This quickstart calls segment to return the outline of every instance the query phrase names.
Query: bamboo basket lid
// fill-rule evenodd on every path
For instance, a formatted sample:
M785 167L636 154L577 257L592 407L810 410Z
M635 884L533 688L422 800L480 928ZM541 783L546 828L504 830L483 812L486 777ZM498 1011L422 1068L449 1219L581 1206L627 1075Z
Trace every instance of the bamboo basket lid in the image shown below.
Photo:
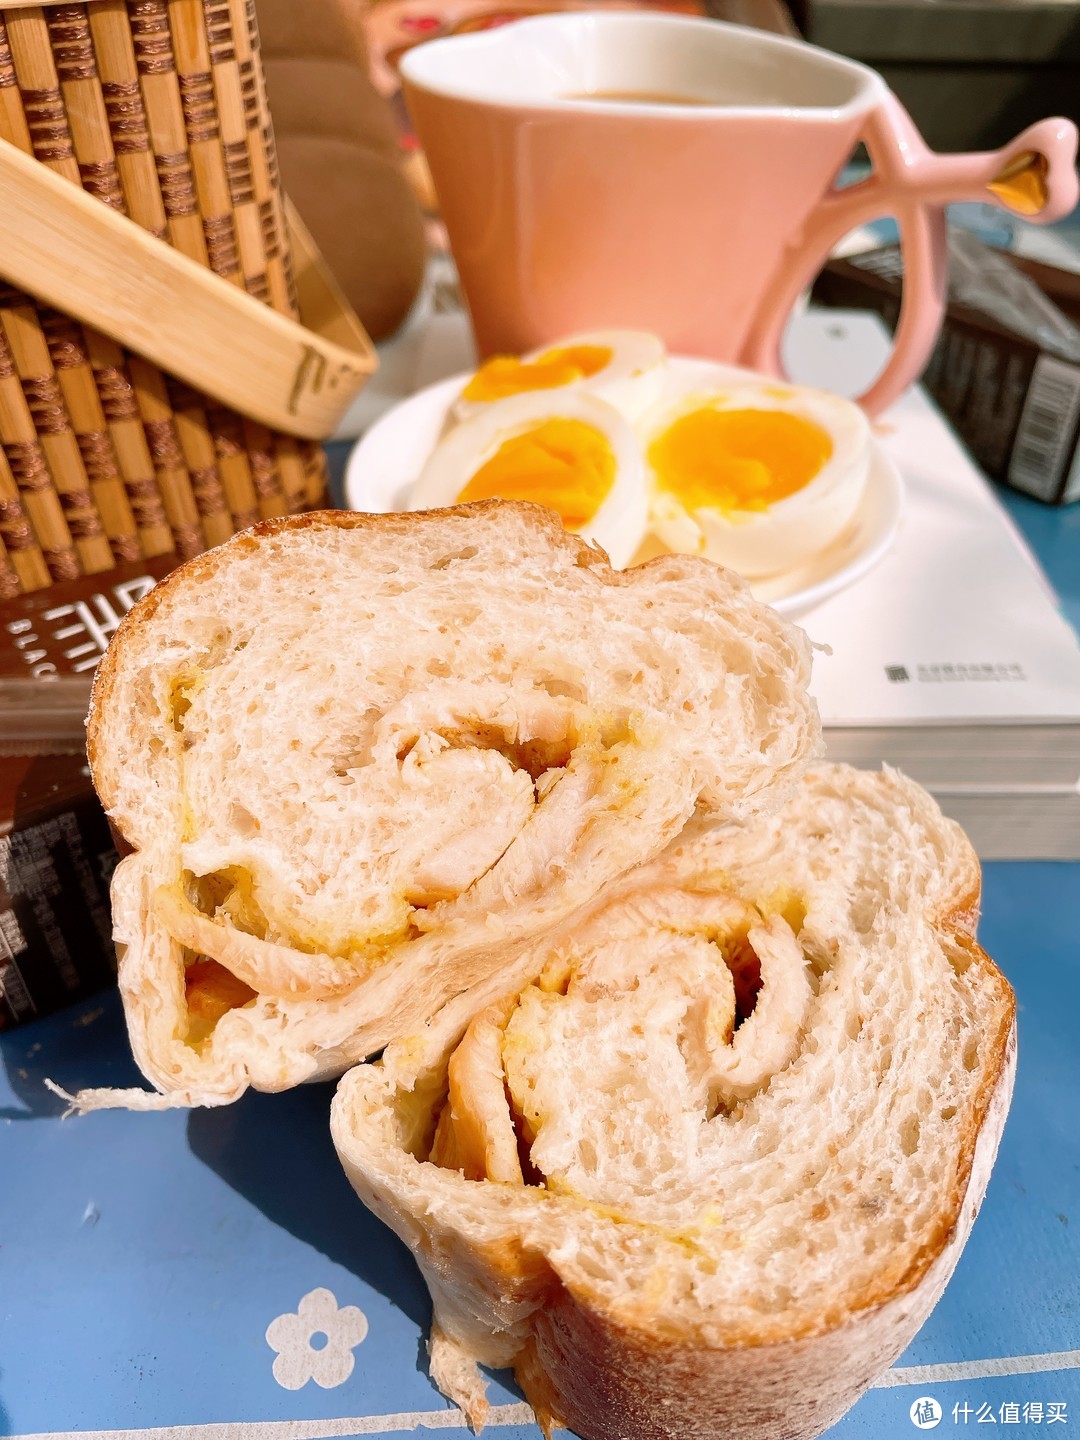
M44 9L71 2L71 0L3 0L2 9L6 11L29 9ZM84 2L93 5L96 0L84 0Z
M280 314L165 243L6 142L0 140L0 275L9 283L115 339L171 375L258 422L305 439L323 439L332 432L357 391L377 367L372 344L329 273L298 216L290 208L288 222L303 323ZM4 8L25 8L22 0Z

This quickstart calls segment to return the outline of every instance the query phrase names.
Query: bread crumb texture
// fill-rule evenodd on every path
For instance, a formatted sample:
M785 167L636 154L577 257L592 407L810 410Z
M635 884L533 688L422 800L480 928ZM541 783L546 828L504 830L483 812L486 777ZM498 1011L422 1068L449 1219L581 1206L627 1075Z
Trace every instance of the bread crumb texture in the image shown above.
M124 994L138 1060L159 1090L232 1096L248 1081L274 1089L372 1052L489 971L507 944L531 942L639 861L657 854L696 812L740 820L779 802L820 742L804 635L751 598L742 581L706 562L675 556L620 573L538 507L491 502L408 516L319 515L259 526L176 572L126 618L99 672L88 732L92 774L109 815L136 852L119 868L114 895Z
M424 1043L391 1047L381 1064L354 1069L340 1084L332 1122L340 1156L357 1190L413 1246L433 1290L442 1374L454 1374L446 1347L481 1363L513 1364L539 1414L560 1417L584 1435L818 1435L910 1341L951 1271L987 1178L1011 1087L1012 990L971 936L979 867L963 835L919 788L899 776L820 766L778 814L724 827L694 827L656 861L611 886L591 909L518 965L523 985L474 995L474 1013L451 1005ZM471 1382L449 1392L480 1419Z

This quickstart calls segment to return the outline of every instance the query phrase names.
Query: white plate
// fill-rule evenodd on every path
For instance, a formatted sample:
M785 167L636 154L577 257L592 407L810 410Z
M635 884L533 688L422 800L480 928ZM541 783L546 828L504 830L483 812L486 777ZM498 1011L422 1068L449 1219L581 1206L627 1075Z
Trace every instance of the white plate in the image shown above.
M408 494L442 432L449 407L469 378L468 371L431 385L395 406L376 421L351 451L345 472L344 491L347 505L354 510L381 513L405 509ZM897 469L877 439L873 440L867 487L855 521L844 535L800 568L753 583L754 594L787 616L799 615L860 578L872 568L888 550L897 531L903 508L903 483ZM670 358L668 364L674 375L691 374L698 369L717 375L715 363L687 358ZM731 382L757 377L745 370L727 367Z

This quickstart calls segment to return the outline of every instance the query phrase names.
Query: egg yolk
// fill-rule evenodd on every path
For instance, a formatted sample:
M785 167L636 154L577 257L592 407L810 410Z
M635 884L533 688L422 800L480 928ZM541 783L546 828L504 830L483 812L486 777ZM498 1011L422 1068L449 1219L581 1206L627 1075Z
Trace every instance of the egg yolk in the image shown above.
M760 511L806 486L832 454L832 439L819 425L781 410L723 410L703 408L684 415L653 441L647 455L661 487L675 494L689 510L702 509Z
M492 498L528 500L557 510L567 530L579 530L591 521L614 484L616 464L612 447L602 432L580 420L555 418L544 421L504 441L494 454L478 469L456 499L461 502Z
M532 362L525 362L515 357L497 356L486 362L471 379L462 392L462 398L468 401L491 402L524 392L557 388L594 375L611 363L612 353L609 347L580 345L553 348Z

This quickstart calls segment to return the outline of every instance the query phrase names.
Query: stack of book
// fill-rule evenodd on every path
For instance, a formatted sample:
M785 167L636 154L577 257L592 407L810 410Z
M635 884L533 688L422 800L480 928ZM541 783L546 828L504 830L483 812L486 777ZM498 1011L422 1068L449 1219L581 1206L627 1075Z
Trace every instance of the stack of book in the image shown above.
M829 757L866 767L892 764L932 790L945 811L964 824L983 859L1080 858L1080 645L1044 575L991 487L926 395L915 389L891 410L879 428L879 439L905 479L906 507L897 540L879 565L855 584L799 618L814 641L830 648L816 657L813 686L822 713ZM886 337L875 319L851 311L803 316L794 336L792 362L797 378L843 389L872 373L883 357Z

